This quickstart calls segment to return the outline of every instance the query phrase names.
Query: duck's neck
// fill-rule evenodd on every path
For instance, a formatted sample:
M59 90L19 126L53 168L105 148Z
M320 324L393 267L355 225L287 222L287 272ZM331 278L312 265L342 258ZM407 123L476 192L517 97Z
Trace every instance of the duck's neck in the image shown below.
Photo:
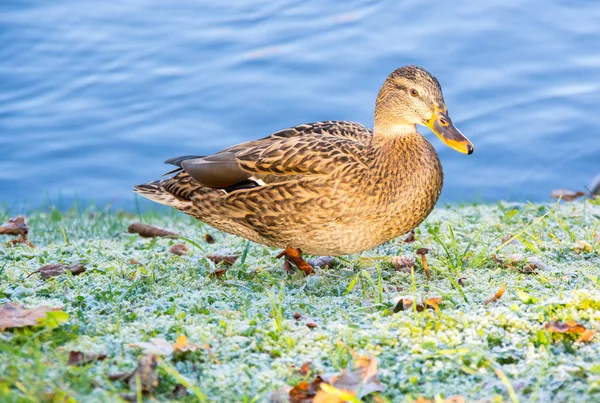
M406 123L384 121L378 124L376 123L374 127L373 138L375 145L381 147L388 143L393 143L400 138L405 137L410 137L418 133L415 125Z
M374 143L373 151L374 155L372 169L380 184L385 190L383 193L387 203L404 203L408 201L421 205L424 216L432 209L439 196L443 180L443 174L438 155L433 147L413 126L409 131L408 127L405 131L374 131Z

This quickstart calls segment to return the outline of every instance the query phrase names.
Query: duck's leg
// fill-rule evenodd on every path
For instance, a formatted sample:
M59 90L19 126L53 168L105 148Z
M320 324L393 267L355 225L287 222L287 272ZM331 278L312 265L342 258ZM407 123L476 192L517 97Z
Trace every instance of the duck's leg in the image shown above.
M278 258L285 257L284 265L284 269L288 274L292 271L291 267L290 262L292 263L307 275L315 273L313 269L302 257L302 253L300 249L294 248L288 246L276 257Z

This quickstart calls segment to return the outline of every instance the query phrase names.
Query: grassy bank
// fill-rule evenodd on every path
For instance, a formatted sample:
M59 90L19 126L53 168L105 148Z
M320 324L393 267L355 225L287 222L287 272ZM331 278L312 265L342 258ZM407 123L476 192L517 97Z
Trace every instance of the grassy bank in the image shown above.
M178 213L136 215L91 209L63 212L48 210L27 214L31 242L37 247L5 246L6 236L0 246L0 303L15 302L29 307L48 306L60 308L69 315L50 325L0 331L0 401L115 401L118 397L139 398L133 381L111 380L108 376L134 370L144 350L129 345L160 337L172 343L182 334L198 347L196 351L165 356L158 362L158 386L142 399L197 401L269 401L271 391L353 366L353 353L376 358L385 392L364 397L364 401L411 401L421 397L432 400L461 394L468 402L522 401L559 402L600 400L600 334L577 343L580 333L557 333L562 323L572 320L591 330L600 327L600 205L588 201L558 205L451 206L438 208L417 231L411 244L398 239L365 254L335 258L335 268L317 269L316 275L285 274L275 251L214 230ZM172 229L192 241L164 238L145 239L127 232L127 226L137 221ZM66 274L46 279L33 272L47 263L82 263L87 272L76 276ZM207 254L225 249L240 258L222 275ZM105 354L108 358L81 366L67 366L70 351ZM439 311L395 304L401 296L418 302L441 296ZM392 256L412 255L417 259L413 269L395 269L391 262ZM431 276L428 282L417 249L430 249L426 257ZM168 251L176 243L185 243L190 251L181 256ZM505 284L507 290L498 300L483 304ZM186 394L172 394L178 382L187 386ZM312 362L308 373L299 369L305 362ZM8 220L10 213L0 211L0 222ZM215 238L215 243L204 242L207 232Z

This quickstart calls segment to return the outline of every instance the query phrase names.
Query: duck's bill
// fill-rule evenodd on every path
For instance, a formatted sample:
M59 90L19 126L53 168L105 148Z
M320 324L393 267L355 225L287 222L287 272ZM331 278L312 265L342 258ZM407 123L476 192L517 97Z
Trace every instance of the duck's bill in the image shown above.
M433 115L426 125L447 145L451 148L459 152L467 154L472 154L474 150L473 144L454 126L445 109L441 110L437 107L436 107Z

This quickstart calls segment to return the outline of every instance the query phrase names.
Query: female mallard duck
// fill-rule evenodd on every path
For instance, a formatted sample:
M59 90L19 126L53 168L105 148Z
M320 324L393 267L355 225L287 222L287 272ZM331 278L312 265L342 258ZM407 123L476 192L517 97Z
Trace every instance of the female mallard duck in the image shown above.
M135 191L148 199L176 208L216 228L268 246L286 248L282 255L309 274L313 269L301 259L300 251L315 255L342 255L365 251L408 232L418 226L431 212L440 195L443 179L442 167L435 149L416 129L415 124L427 125L446 144L459 152L471 154L475 147L453 125L448 115L439 83L430 73L416 66L405 66L394 71L383 84L376 101L373 131L358 123L343 121L327 121L301 125L280 131L262 139L239 144L209 156L185 156L171 159L165 162L178 166L173 177L136 186Z

